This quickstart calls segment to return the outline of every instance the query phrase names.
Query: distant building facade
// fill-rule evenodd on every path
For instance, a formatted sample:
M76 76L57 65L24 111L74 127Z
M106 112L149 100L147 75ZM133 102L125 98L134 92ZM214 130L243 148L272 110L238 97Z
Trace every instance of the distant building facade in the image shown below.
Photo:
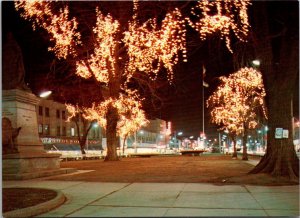
M141 128L141 129L136 132L137 133L129 138L131 139L127 141L129 147L135 145L133 144L135 141L136 146L141 147L146 146L166 146L169 142L170 138L169 134L168 123L165 121L161 119L156 119L154 120L148 120L150 121L148 125Z
M39 103L36 108L38 124L38 131L40 139L46 149L52 149L56 147L61 147L76 146L79 148L78 134L82 134L83 124L81 120L79 122L79 132L74 121L66 121L69 115L64 104L51 100L41 98ZM168 130L168 124L166 121L159 119L151 120L147 126L143 127L133 135L128 137L125 143L126 147L133 147L134 143L139 147L145 146L145 147L168 144L169 140ZM104 128L98 125L94 125L89 132L86 148L88 149L92 148L99 149L106 148L106 137ZM120 138L120 145L122 146L123 140Z
M73 121L68 122L67 119L69 115L65 105L61 103L53 101L54 100L41 99L36 109L37 112L38 128L39 137L46 148L48 144L49 145L59 146L64 145L79 145L78 134L82 134L83 124L81 120L79 120L79 132L76 125ZM87 145L96 146L101 147L101 144L103 136L103 128L95 124L89 132L88 136Z

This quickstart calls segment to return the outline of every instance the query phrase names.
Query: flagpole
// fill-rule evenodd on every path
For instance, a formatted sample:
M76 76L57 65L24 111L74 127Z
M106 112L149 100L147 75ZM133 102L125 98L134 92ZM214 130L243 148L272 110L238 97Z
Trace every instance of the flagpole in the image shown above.
M202 80L202 122L203 138L203 145L205 148L205 137L206 139L205 132L205 111L204 113L205 107L204 92L204 87L209 87L208 83L205 82L204 79L206 71L206 69L204 65L203 64Z
M205 133L205 129L204 114L204 84L202 86L202 124L203 136L203 140L204 142ZM203 82L204 83L204 79Z

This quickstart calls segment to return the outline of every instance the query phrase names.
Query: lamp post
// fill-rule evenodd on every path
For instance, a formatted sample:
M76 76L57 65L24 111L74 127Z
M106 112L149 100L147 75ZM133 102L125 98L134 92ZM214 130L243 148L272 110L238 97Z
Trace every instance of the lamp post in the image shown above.
M259 67L260 65L260 60L256 59L252 61L252 63L255 67Z
M140 146L142 146L143 140L144 131L142 130L140 130L139 133L141 137L140 140Z
M183 134L183 132L182 131L176 132L178 131L174 131L174 138L173 139L175 144L177 143L177 136L182 136ZM180 144L178 139L178 151L180 148ZM176 145L174 145L174 149L175 147Z
M51 95L52 93L52 91L48 90L49 91L44 91L40 93L39 97L44 98L45 98Z
M260 130L259 128L258 133L258 138L260 145L259 151L261 151L264 145L263 138L263 130Z

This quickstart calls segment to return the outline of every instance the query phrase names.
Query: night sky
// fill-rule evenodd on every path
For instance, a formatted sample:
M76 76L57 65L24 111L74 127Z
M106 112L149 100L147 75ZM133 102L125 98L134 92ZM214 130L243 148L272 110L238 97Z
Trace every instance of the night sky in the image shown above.
M193 41L193 46L190 46L188 53L188 63L180 63L175 70L175 79L170 89L170 94L167 102L163 108L156 113L158 118L169 120L173 122L173 130L179 131L183 131L184 136L188 136L193 135L197 138L202 130L202 65L205 64L207 70L205 80L210 86L205 89L205 100L214 90L218 83L217 77L228 74L233 72L232 56L225 47L223 42L214 38L203 42L198 39ZM14 9L13 2L1 2L2 26L2 43L4 42L6 33L11 30L16 40L22 49L25 68L26 81L31 89L36 94L40 91L42 85L47 83L46 76L49 71L51 62L54 60L54 56L47 51L47 40L41 31L33 31L31 25L28 21L24 21ZM210 118L207 109L205 109L205 132L210 137L217 137L217 127L209 122ZM299 95L298 90L295 94L296 107L293 113L298 114L298 101Z

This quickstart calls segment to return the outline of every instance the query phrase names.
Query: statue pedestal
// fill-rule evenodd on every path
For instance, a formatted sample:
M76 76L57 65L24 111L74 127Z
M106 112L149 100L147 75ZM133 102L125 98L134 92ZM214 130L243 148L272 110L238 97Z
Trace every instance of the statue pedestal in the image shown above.
M2 90L2 117L8 118L11 122L13 128L22 127L15 141L16 146L17 144L18 153L2 155L2 171L4 180L21 179L28 179L59 174L71 172L75 172L75 169L60 169L60 155L56 154L47 154L39 138L38 131L36 106L40 100L32 93L17 89L13 89L11 90Z

